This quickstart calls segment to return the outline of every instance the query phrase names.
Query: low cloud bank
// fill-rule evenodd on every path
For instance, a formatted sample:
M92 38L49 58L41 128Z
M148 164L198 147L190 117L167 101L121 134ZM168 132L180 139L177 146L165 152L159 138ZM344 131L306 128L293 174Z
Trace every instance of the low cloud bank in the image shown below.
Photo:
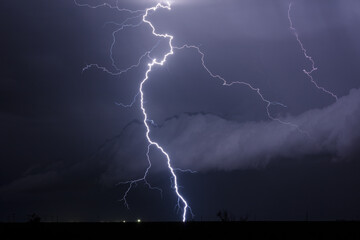
M288 117L284 120L298 124L300 128L308 132L309 136L300 132L295 128L273 121L253 122L241 123L227 120L215 115L205 114L186 114L168 119L160 126L152 127L152 137L162 145L170 155L174 167L199 171L234 170L238 169L263 167L272 160L280 158L299 159L318 154L327 154L337 160L350 159L359 154L360 130L360 90L351 90L349 95L342 97L335 103L323 109L311 110L296 117ZM126 126L119 135L103 144L92 158L77 162L72 166L63 167L61 164L55 168L35 173L29 172L24 177L14 181L0 188L0 194L7 194L13 192L21 192L25 193L30 190L48 189L52 186L68 186L82 188L92 179L93 184L99 183L113 186L117 182L141 177L148 165L146 158L147 143L144 137L144 127L140 121L133 121ZM166 166L165 158L152 146L150 154L153 165L150 174L158 172Z
M155 130L157 136L169 152L176 166L198 170L230 170L242 168L256 167L267 163L272 159L281 157L294 158L300 158L316 154L329 154L338 159L348 158L357 153L360 137L360 90L351 90L349 95L341 98L335 103L325 108L308 111L296 117L288 117L284 120L298 125L310 135L308 136L289 126L274 121L239 123L223 119L217 116L207 115L182 116L166 122L163 127Z

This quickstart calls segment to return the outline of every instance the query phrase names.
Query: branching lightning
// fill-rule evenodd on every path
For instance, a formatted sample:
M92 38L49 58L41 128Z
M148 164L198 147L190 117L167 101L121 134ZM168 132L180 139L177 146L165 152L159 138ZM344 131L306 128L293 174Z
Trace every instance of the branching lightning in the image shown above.
M142 178L137 179L120 183L118 184L129 184L129 186L127 190L125 192L121 200L119 201L123 201L126 207L129 209L129 205L127 201L127 196L133 186L140 182L143 182L150 188L148 189L157 190L161 193L162 196L162 189L157 187L153 187L146 179L149 171L152 166L149 154L150 152L151 143L149 143L149 144L147 147L147 154L146 152L147 159L149 164Z
M273 105L278 105L282 107L286 108L287 106L281 103L268 100L264 96L261 92L260 88L257 88L253 86L249 83L248 82L240 81L229 82L224 78L221 76L217 74L212 73L206 65L205 62L204 57L205 59L205 54L201 51L199 47L191 45L184 45L180 47L174 47L174 49L178 49L180 50L186 48L190 49L190 48L194 49L200 54L201 58L202 67L204 68L211 77L217 79L221 81L223 86L230 87L237 84L240 85L244 85L249 88L253 91L257 93L257 94L266 105L266 109L267 115L271 120L290 126L296 129L300 132L307 135L309 134L303 130L297 125L293 123L282 120L278 118L272 116L270 112L270 107Z
M319 68L315 67L315 63L313 59L308 53L299 37L299 35L296 29L293 24L290 13L291 13L292 2L291 4L290 2L288 9L288 19L290 24L290 28L293 33L294 34L303 54L307 60L308 59L311 63L311 68L308 72L306 69L303 69L303 71L308 77L313 85L315 85L316 88L325 93L330 95L332 97L337 101L338 99L337 95L321 86L319 86L317 82L314 79L312 75L313 72L317 71L317 69Z
M116 4L115 6L108 3L103 3L96 5L92 5L85 3L78 3L77 0L74 0L75 4L80 7L86 7L94 9L96 9L100 7L107 7L111 9L115 9L122 12L127 12L133 14L133 13L144 12L144 10L132 10L124 8L120 8L118 5L119 0L116 0Z
M210 77L221 81L223 86L230 87L234 85L243 85L249 88L256 93L265 104L267 116L272 120L290 126L307 135L298 125L280 119L272 116L270 111L270 107L276 105L286 107L284 104L268 100L263 94L259 88L253 86L249 83L241 81L237 81L229 82L221 76L212 72L205 64L205 54L201 51L199 47L193 45L173 46L173 40L174 36L167 34L157 33L155 28L151 21L147 19L150 13L155 12L159 9L171 10L171 6L170 2L158 3L154 6L143 10L133 10L120 8L117 1L115 6L107 3L94 6L87 4L81 4L74 0L75 4L79 6L83 6L91 8L108 7L122 12L126 12L135 15L128 18L121 23L108 22L119 27L112 33L113 41L110 48L110 53L111 65L116 70L112 71L98 64L91 64L87 65L82 69L85 71L91 68L96 68L114 76L119 76L127 72L140 66L144 59L149 59L150 63L147 64L147 68L144 79L140 82L138 91L130 104L116 103L118 105L124 107L132 107L138 98L140 98L140 106L143 116L143 122L146 131L145 136L148 142L146 157L148 162L148 166L141 178L120 183L118 184L126 184L129 186L121 199L127 208L129 208L127 197L132 188L142 181L151 189L157 190L162 194L161 188L154 187L147 181L147 177L152 166L151 160L149 155L151 147L154 147L163 154L166 159L167 166L171 177L171 184L177 197L177 202L176 207L182 210L182 221L186 222L188 212L193 215L191 208L179 189L181 188L178 182L178 178L175 172L185 172L196 173L189 169L184 170L173 167L170 156L161 145L151 138L150 133L150 125L156 125L152 120L148 118L148 113L145 107L144 100L145 99L144 86L149 80L149 76L155 66L163 66L166 62L169 56L174 55L174 50L193 49L200 55L202 67L206 70ZM158 46L156 45L151 49L138 58L138 62L122 70L117 67L113 55L113 49L116 43L116 34L126 28L135 28L142 24L146 24L152 29L152 33L155 37L164 39L168 41L169 49L167 53L160 60L151 57L151 53ZM290 15L290 5L288 14L291 26L302 48L305 55L313 64L313 69L309 72L304 71L318 87L311 77L311 73L316 70L312 58L308 56L299 39L295 29L292 26ZM139 18L142 19L134 24L128 23L132 20ZM319 88L324 91L325 89Z
M131 103L130 104L126 104L119 102L120 103L115 102L116 105L126 108L131 108L135 103L140 93L138 92L134 97Z
M180 194L177 176L175 172L180 170L180 169L172 167L170 156L158 143L151 139L150 134L150 128L149 123L154 124L152 120L148 119L147 111L144 105L144 95L143 86L149 79L149 75L155 65L163 66L168 57L174 53L172 44L173 36L168 34L163 34L157 33L155 28L151 22L147 18L150 12L156 12L159 8L171 10L170 2L166 2L165 4L159 3L153 7L145 9L145 11L134 11L127 9L120 9L117 5L113 6L109 4L101 4L96 6L92 6L87 4L80 4L75 1L78 6L84 6L92 8L104 7L105 6L114 9L131 13L146 12L142 15L142 21L136 24L128 24L129 19L130 20L141 16L139 15L127 19L121 24L119 24L119 28L112 33L113 41L110 50L110 58L113 66L116 70L115 72L108 70L108 69L97 64L91 64L84 67L83 71L93 67L97 68L111 75L120 75L129 71L130 70L139 66L143 58L147 57L151 59L150 54L155 47L141 56L137 63L124 70L120 70L116 65L113 56L113 50L116 40L116 33L128 27L137 27L144 23L148 24L152 30L152 34L157 37L167 39L169 43L170 50L166 53L160 61L156 59L152 59L151 63L148 64L148 68L145 74L145 78L141 82L139 86L139 92L135 96L133 100L130 104L117 103L124 107L131 107L135 102L139 94L140 96L140 106L144 117L143 122L146 129L146 133L145 135L149 144L148 147L146 156L149 164L142 178L130 181L124 182L121 184L129 184L128 188L121 199L128 208L127 196L133 186L142 181L151 189L162 191L161 189L151 186L146 179L149 171L152 165L149 154L150 148L151 146L155 146L167 159L167 165L172 177L173 187L178 198L177 206L183 205L182 221L185 223L188 209L191 213L191 209L184 197ZM191 170L183 170L187 172Z

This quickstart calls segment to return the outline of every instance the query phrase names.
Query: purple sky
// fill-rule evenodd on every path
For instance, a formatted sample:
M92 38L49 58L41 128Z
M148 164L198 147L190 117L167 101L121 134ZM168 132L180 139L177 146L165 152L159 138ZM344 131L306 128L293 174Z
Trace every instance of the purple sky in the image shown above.
M311 68L311 64L304 56L291 30L287 16L289 1L248 0L173 1L173 11L160 11L150 17L158 30L174 35L174 45L192 44L200 47L205 54L205 61L210 70L230 81L245 81L260 89L267 99L285 104L286 108L275 106L269 107L273 116L299 125L309 136L268 118L265 104L256 93L245 86L224 87L217 79L211 78L201 65L201 59L195 50L187 49L175 52L163 67L154 69L144 89L149 117L158 125L152 127L153 136L171 155L175 167L190 168L199 172L195 174L179 173L179 183L195 214L195 220L215 220L218 209L226 209L237 217L249 214L251 220L303 220L307 211L312 219L359 219L360 215L358 186L360 182L359 170L360 72L360 35L357 29L360 23L360 3L356 1L293 1L291 16L300 38L318 68L312 77L322 86L340 96L338 101L314 87L302 70ZM173 210L176 202L164 164L164 158L156 151L150 152L154 165L148 180L164 189L164 197L140 184L129 196L130 212L118 201L126 190L126 186L116 186L117 182L140 177L146 166L146 144L138 100L130 110L119 107L116 102L131 102L145 73L146 63L117 78L95 69L81 72L86 64L97 63L111 69L109 51L115 26L105 23L110 21L121 22L130 15L106 8L92 9L76 6L73 1L49 1L41 0L33 3L0 2L1 29L4 35L0 40L2 52L0 59L0 119L1 125L0 144L0 220L5 221L15 214L17 222L25 220L28 213L37 212L45 218L58 215L64 220L135 219L139 217L149 220L179 220L180 214ZM157 43L147 25L117 33L113 50L115 63L120 68L126 68ZM157 1L119 1L119 6L141 10L152 5ZM161 55L165 49L167 42L161 40L153 55ZM100 2L84 0L80 3L95 4Z

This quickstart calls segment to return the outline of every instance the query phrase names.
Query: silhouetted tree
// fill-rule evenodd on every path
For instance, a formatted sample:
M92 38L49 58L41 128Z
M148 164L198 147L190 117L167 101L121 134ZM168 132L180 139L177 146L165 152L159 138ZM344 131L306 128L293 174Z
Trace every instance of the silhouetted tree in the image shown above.
M41 217L35 213L32 213L34 214L28 215L29 219L28 222L31 223L39 223L41 221Z
M227 211L226 210L222 210L221 212L221 210L217 213L217 217L219 217L222 222L226 222L230 221L230 219Z

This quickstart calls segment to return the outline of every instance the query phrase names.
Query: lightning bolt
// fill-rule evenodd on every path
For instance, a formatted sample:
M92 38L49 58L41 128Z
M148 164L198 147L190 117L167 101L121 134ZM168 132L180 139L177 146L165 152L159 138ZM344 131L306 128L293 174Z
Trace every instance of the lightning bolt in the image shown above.
M306 69L303 69L303 72L307 75L311 82L316 88L325 93L330 95L332 97L337 101L338 100L338 96L337 95L321 86L319 86L317 82L314 79L312 75L312 73L318 70L318 69L319 68L315 67L315 63L313 59L310 55L308 55L307 51L299 37L299 35L296 29L293 24L290 13L291 12L292 4L293 3L290 3L288 9L288 19L290 24L290 28L293 33L294 34L303 54L307 60L309 60L311 63L311 68L308 72Z
M223 86L228 87L235 85L244 85L256 93L265 104L267 115L271 120L287 125L296 129L302 133L309 135L297 125L293 123L285 121L271 115L270 107L276 105L286 107L284 104L268 100L263 94L259 88L253 86L249 83L242 81L237 81L229 82L221 76L212 72L206 65L205 60L205 54L196 46L186 44L180 47L174 46L172 44L174 37L173 35L157 33L155 27L147 18L151 12L155 12L159 9L171 10L171 6L170 2L158 3L153 7L148 8L144 10L133 10L120 8L117 1L115 6L105 3L94 6L87 4L80 4L75 0L76 5L92 8L107 7L132 14L137 14L128 18L120 24L112 22L106 24L113 24L119 27L112 33L113 41L110 48L110 54L111 64L115 71L110 70L97 64L91 64L87 65L82 69L85 71L91 68L96 68L114 76L118 76L138 67L145 58L152 60L147 66L144 79L140 83L138 93L134 96L133 100L130 104L116 103L118 105L124 107L132 107L140 95L140 106L143 116L143 124L146 130L145 135L148 142L146 157L147 157L148 165L142 177L134 180L118 183L129 185L120 201L123 201L126 207L129 208L127 197L132 188L140 182L144 182L150 189L158 190L162 194L162 189L153 186L147 181L147 177L152 166L151 160L149 155L151 147L154 147L163 154L166 159L168 169L171 175L171 184L177 197L177 205L178 209L182 209L182 221L186 222L188 211L193 215L192 211L186 200L180 192L180 187L178 183L177 171L195 173L195 172L189 169L184 170L173 167L170 156L161 145L151 138L150 133L150 125L155 125L154 121L148 118L148 114L144 104L145 94L143 89L145 84L149 81L149 76L155 66L163 66L169 57L174 54L174 50L195 49L200 56L202 66L211 78L217 79L221 81ZM113 56L113 49L116 43L116 34L126 28L131 28L140 26L142 24L147 24L152 30L152 34L156 37L168 40L169 47L169 51L159 60L151 58L150 53L158 46L156 45L151 49L143 54L136 63L122 70L117 67ZM141 21L134 24L128 23L132 20L141 17ZM309 74L313 73L310 70ZM308 58L312 61L311 57ZM305 50L305 56L307 56Z
M148 116L144 104L144 98L143 85L147 82L149 78L149 74L152 70L155 65L163 66L169 56L174 54L173 49L172 43L174 36L167 34L161 34L157 33L155 28L151 22L146 19L150 11L154 11L154 12L160 8L171 10L171 7L169 1L164 4L158 3L155 7L147 8L145 13L143 16L143 22L148 24L152 29L152 34L158 37L168 39L170 49L159 62L156 58L150 63L148 65L148 69L145 74L145 78L141 81L139 90L140 94L141 109L144 117L143 121L146 128L146 138L150 145L154 145L166 157L167 161L168 168L172 176L173 180L173 185L176 194L178 198L178 205L181 200L183 206L183 210L182 221L185 222L187 213L189 206L187 202L184 197L180 194L179 189L177 176L175 170L172 166L170 157L168 153L156 142L151 139L150 134L150 128L148 124Z
M143 12L145 14L130 17L120 24L112 23L120 27L112 33L113 39L110 49L110 57L113 68L117 71L111 71L97 64L90 64L84 67L83 72L94 67L114 76L118 76L129 71L134 68L138 67L146 56L152 60L148 65L148 68L145 74L145 78L141 82L139 86L139 92L134 97L133 101L129 104L117 103L119 105L125 107L132 107L138 97L140 94L140 105L143 115L143 122L146 129L146 134L145 134L148 144L146 156L149 164L142 178L120 183L121 184L129 184L128 188L125 192L121 201L123 201L126 207L129 208L127 200L128 193L129 193L133 186L140 182L144 182L151 189L155 189L162 192L161 188L152 187L146 178L151 167L152 166L149 154L151 146L154 146L166 157L167 165L172 177L172 184L178 198L177 205L180 209L180 205L182 205L183 212L182 217L182 221L185 223L188 210L192 215L192 211L184 197L180 194L176 171L189 172L194 172L190 170L183 170L172 167L170 156L159 143L155 142L150 135L150 128L149 123L154 125L154 122L148 118L147 112L144 103L144 95L143 86L149 79L149 75L155 65L163 66L169 56L174 54L172 42L174 36L167 34L163 34L157 33L155 28L151 22L147 18L150 12L156 12L159 8L164 9L171 10L171 6L169 2L164 3L166 4L158 3L156 6L148 8L143 11L138 10L136 11L121 8L105 3L94 6L87 4L80 4L74 0L77 6L85 6L91 8L107 7L131 13ZM126 28L139 26L144 23L148 24L151 27L153 35L157 37L167 39L169 43L169 51L165 54L161 60L153 59L150 58L150 54L156 46L154 46L151 50L144 53L139 59L137 63L121 71L116 65L113 56L113 48L116 42L116 34ZM128 24L129 20L142 16L142 21L135 24Z

